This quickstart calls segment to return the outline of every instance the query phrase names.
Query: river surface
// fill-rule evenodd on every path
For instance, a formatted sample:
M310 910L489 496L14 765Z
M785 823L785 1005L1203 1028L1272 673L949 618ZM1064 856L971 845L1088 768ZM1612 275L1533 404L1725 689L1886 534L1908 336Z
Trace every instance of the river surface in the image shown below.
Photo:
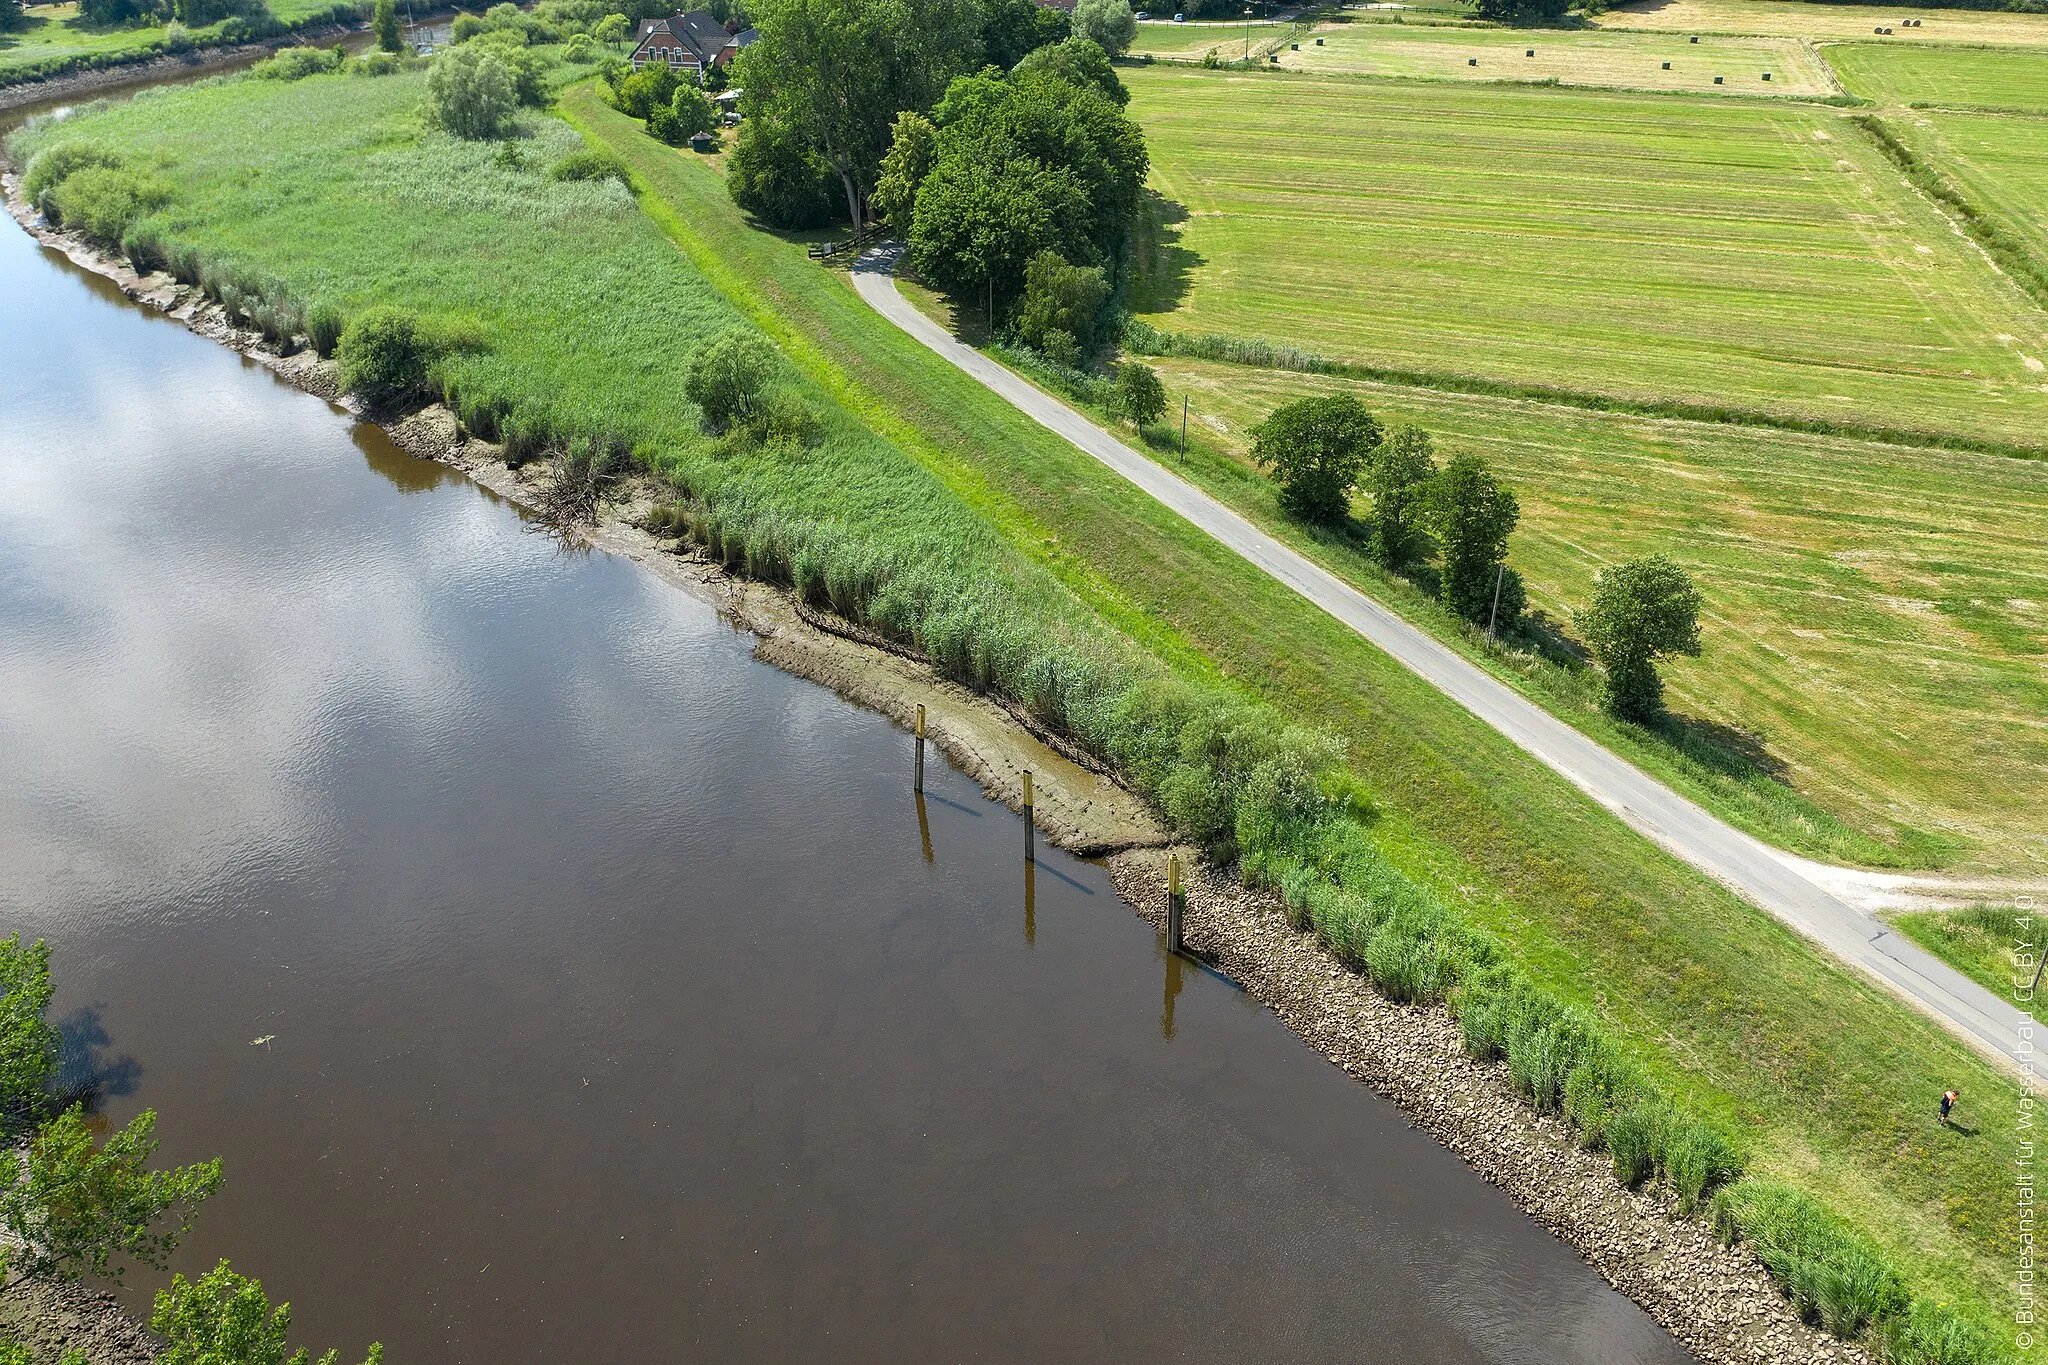
M822 689L768 668L714 611L619 557L566 551L489 493L80 273L9 225L0 231L0 928L51 941L72 1078L96 1077L111 1121L156 1107L168 1159L224 1155L228 1181L177 1260L190 1273L226 1257L294 1306L295 1336L319 1348L385 1341L392 1362L1281 1360L1660 1362L1687 1359L1665 1333L1491 1187L1220 978L1172 963L1096 866L1047 849L1027 875L1016 818L940 763L921 812L909 791L906 735Z

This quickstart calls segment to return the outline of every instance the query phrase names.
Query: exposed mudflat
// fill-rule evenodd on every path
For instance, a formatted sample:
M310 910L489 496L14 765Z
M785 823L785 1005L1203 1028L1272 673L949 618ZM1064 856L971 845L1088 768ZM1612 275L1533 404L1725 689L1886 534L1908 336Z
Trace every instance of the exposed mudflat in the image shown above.
M1705 1362L1750 1365L1759 1362L1868 1362L1869 1354L1803 1325L1751 1254L1719 1246L1705 1225L1658 1197L1619 1189L1604 1155L1576 1147L1563 1123L1538 1116L1514 1096L1504 1066L1471 1060L1446 1009L1395 1005L1288 922L1274 899L1249 892L1228 875L1190 860L1193 866L1186 926L1188 944L1269 1007L1310 1046L1388 1098L1641 1306ZM996 798L1019 808L1023 770L1034 773L1037 825L1045 839L1077 852L1106 855L1118 892L1144 919L1162 916L1167 835L1140 799L1091 765L1060 752L1009 708L941 679L928 664L803 607L785 591L733 578L717 565L639 529L645 496L615 505L600 525L583 533L593 546L628 556L683 590L717 604L735 625L758 636L757 656L909 726L917 704L925 704L931 741ZM282 358L228 323L218 307L160 275L144 276L43 225L19 200L10 177L8 205L27 230L136 299L253 358L304 390L341 403L332 365L306 352ZM101 1295L40 1288L1 1299L45 1340L84 1346L95 1365L146 1360L146 1336ZM527 507L537 506L544 471L507 469L496 447L464 434L448 410L435 405L385 423L393 438L411 453L459 467L485 487Z

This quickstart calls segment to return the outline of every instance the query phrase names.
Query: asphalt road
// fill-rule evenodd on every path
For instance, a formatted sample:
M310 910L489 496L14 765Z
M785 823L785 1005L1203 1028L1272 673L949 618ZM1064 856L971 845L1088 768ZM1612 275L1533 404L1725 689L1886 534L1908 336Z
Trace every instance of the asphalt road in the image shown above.
M944 358L1380 648L1649 838L1876 980L2009 1069L2041 1075L2031 1046L2035 1022L2017 1008L1926 953L1878 920L1819 886L1776 851L1724 822L1550 714L1393 613L1013 372L956 339L912 306L894 285L894 252L886 247L863 258L852 272L855 288L877 311Z

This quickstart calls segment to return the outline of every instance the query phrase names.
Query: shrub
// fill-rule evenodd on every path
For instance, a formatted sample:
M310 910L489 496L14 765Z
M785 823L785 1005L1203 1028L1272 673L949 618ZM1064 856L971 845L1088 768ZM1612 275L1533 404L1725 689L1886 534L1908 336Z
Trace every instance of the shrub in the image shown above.
M170 187L159 178L129 170L97 165L75 170L45 195L59 222L105 247L118 247L134 220L170 202Z
M596 149L585 149L567 155L555 163L549 174L557 181L583 181L611 179L626 187L631 188L630 172L623 162L610 152Z
M374 406L386 406L412 398L425 387L433 353L416 319L408 313L380 305L360 312L341 332L337 347L343 388Z
M272 56L251 66L249 74L255 78L290 82L316 75L334 72L341 68L345 55L339 47L328 49L305 46L283 48Z
M682 123L670 106L660 105L651 110L646 121L647 132L652 137L670 146L679 146L687 139Z
M405 69L406 63L402 56L389 52L376 51L367 53L348 64L347 70L351 76L378 77L396 74Z
M168 262L168 253L159 230L148 223L141 223L130 227L121 239L122 254L138 274L147 275L165 268Z
M346 323L346 318L340 307L330 302L322 301L314 304L306 310L304 324L308 341L317 355L323 359L332 358Z
M753 333L735 330L716 338L699 348L690 360L684 384L686 395L702 409L706 426L715 431L723 430L733 423L747 419L774 368L774 352Z
M751 118L741 125L735 147L727 162L727 186L736 204L772 227L790 229L827 226L845 208L836 176L823 161L814 155L791 132Z
M1613 1117L1606 1126L1604 1138L1617 1182L1630 1189L1639 1186L1655 1173L1661 1137L1661 1112L1650 1104L1641 1103Z
M1880 1321L1877 1335L1881 1358L1890 1365L1990 1365L2000 1357L1985 1334L1944 1304L1935 1304L1916 1298L1903 1313L1895 1313Z
M20 187L23 198L47 213L43 200L45 195L75 172L91 167L118 168L125 163L118 153L89 142L70 142L57 144L43 151L31 160L24 174Z
M1017 313L1016 330L1023 341L1069 367L1077 363L1080 341L1094 337L1097 317L1110 291L1104 271L1098 266L1074 266L1049 248L1032 257L1026 264L1024 293ZM1064 334L1066 355L1058 354L1052 336Z
M815 444L820 430L819 418L798 395L786 390L777 390L767 394L755 403L745 422L747 436L759 445L789 452L801 451Z
M495 53L475 45L463 45L436 56L428 75L429 113L440 126L453 135L467 139L484 139L499 136L508 124L518 101L512 74Z
M1669 1127L1661 1160L1683 1212L1691 1214L1700 1208L1706 1195L1718 1185L1740 1174L1742 1167L1740 1156L1719 1131L1699 1121L1674 1118Z

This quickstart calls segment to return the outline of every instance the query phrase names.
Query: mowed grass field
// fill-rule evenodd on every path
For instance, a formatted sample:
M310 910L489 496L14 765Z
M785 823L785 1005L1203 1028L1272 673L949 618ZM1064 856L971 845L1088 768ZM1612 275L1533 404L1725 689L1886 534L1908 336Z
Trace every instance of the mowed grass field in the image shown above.
M2048 990L2048 980L2038 989L2032 982L2048 937L2048 916L2010 906L1979 906L1961 910L1896 912L1886 918L1909 939L2002 997L2014 1001L2038 1019L2048 1020L2041 993Z
M1700 34L1773 35L1827 39L1871 38L1874 27L1891 26L1896 31L1882 42L1911 46L1949 42L1994 43L2048 47L2048 15L1951 8L1915 9L1907 6L1818 3L1813 0L1631 0L1590 20L1601 29L1646 29ZM1907 17L1923 21L1919 28L1901 26Z
M1619 559L1661 551L1695 576L1707 600L1701 658L1673 660L1666 669L1673 709L1759 749L1763 772L1782 764L1781 780L1853 831L1912 852L1914 830L1963 841L1955 865L2046 876L2048 872L2048 463L1565 409L1539 404L1169 358L1156 361L1175 409L1187 395L1197 438L1236 462L1256 493L1231 499L1277 524L1277 500L1249 462L1250 429L1279 404L1316 393L1354 392L1386 422L1413 422L1433 432L1441 455L1465 450L1484 456L1516 490L1523 511L1510 556L1527 579L1532 607L1563 623L1589 599L1595 574ZM1555 668L1526 667L1517 681L1540 700L1771 841L1819 857L1853 861L1860 850L1768 794L1688 771L1675 757L1601 722L1592 693ZM1333 544L1320 549L1330 566L1383 598L1400 594L1359 551Z
M1184 23L1149 21L1139 23L1129 53L1134 56L1151 56L1198 60L1213 50L1224 61L1241 59L1247 49L1247 39L1252 50L1285 36L1295 26L1261 21L1250 24L1203 20Z
M1321 26L1300 41L1300 48L1280 52L1280 66L1320 74L1364 74L1472 81L1554 81L1563 85L1734 94L1830 96L1839 92L1814 48L1795 39L1763 37L1704 37L1695 45L1684 34L1443 28L1367 23L1336 23Z
M1871 43L1843 44L1825 46L1824 54L1851 93L1883 105L1971 106L2048 112L2048 48L1945 46L1901 46Z
M1982 209L1992 213L2021 240L2037 259L2048 262L2048 117L2001 114L1925 112L1888 118L1895 133L1947 176Z
M1327 79L1154 67L1125 73L1148 137L1163 223L1140 249L1132 312L1167 329L1264 338L1375 366L1587 390L1634 400L1704 403L1792 416L2037 444L2048 430L2048 317L1904 183L1868 138L1825 106L1513 87Z

